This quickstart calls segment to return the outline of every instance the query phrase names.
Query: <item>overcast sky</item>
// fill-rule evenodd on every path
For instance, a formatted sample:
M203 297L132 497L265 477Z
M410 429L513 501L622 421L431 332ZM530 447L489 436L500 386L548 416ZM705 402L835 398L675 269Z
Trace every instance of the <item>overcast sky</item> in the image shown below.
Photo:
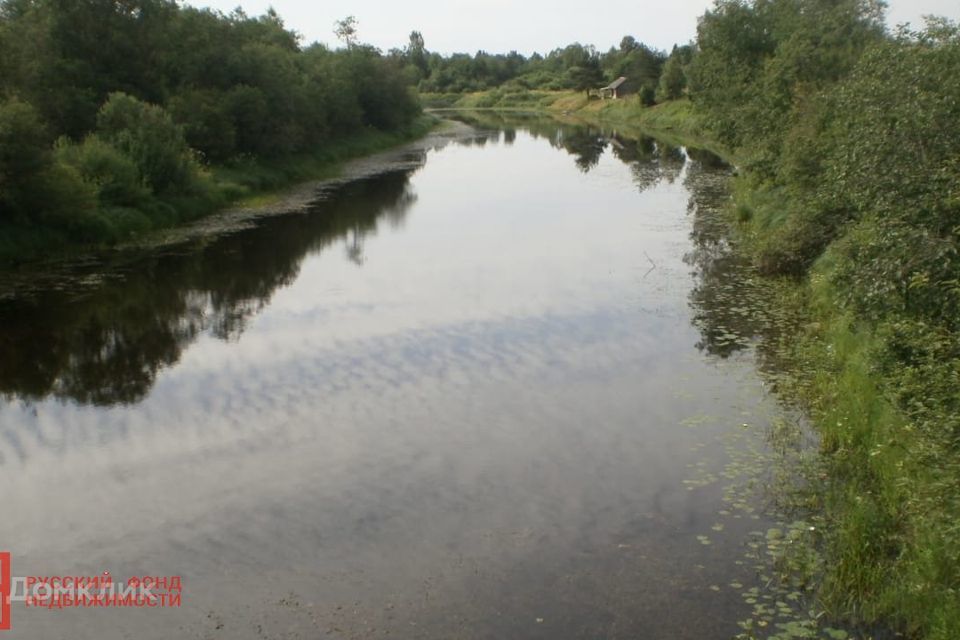
M596 45L602 51L618 43L626 33L653 47L668 50L675 43L685 43L694 38L697 18L712 4L712 0L606 0L602 2L575 0L322 0L188 0L189 4L228 12L239 5L250 15L259 15L272 5L290 28L300 33L306 43L319 41L332 45L338 44L332 33L334 21L353 14L359 22L359 40L385 50L406 45L411 30L419 30L423 35L428 50L442 53L487 51L497 53L516 49L522 53L543 52L574 42ZM891 25L909 21L919 27L922 23L921 15L932 14L960 19L960 4L955 0L889 0L888 20Z

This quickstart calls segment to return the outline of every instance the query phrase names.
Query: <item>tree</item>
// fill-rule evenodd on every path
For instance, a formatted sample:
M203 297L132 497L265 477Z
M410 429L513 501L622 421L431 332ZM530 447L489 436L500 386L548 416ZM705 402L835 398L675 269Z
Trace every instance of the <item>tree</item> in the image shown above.
M709 117L715 135L730 146L739 146L749 139L762 141L766 148L761 163L770 162L783 142L777 137L783 132L787 115L795 101L798 91L814 91L847 75L867 45L883 38L882 4L874 0L768 0L752 3L735 0L718 0L714 8L702 17L698 26L697 51L689 66L687 75L691 97Z
M345 44L347 48L351 48L355 45L357 38L358 22L354 15L350 15L341 20L335 21L334 26L334 33L339 40Z
M82 180L96 189L99 204L105 207L135 207L148 201L151 194L149 188L145 185L138 166L129 156L94 135L89 135L80 144L74 144L63 138L55 146L55 155L57 162L74 170Z
M430 72L428 54L426 50L423 35L418 31L412 31L409 36L409 41L407 46L401 51L397 51L391 52L391 56L403 60L405 64L404 72L407 74L409 84L415 86L428 76Z
M603 83L603 74L598 64L586 63L588 64L574 66L568 69L566 75L566 80L570 88L582 91L597 87Z
M34 108L29 104L17 99L10 99L0 104L0 221L8 222L25 212L25 200L30 194L24 192L34 177L41 173L49 164L49 135L45 126Z
M142 179L156 194L188 187L195 177L196 165L191 151L185 141L182 129L174 124L168 113L160 107L142 102L131 96L121 93L113 93L100 110L97 117L97 133L105 141L131 158L138 168Z
M687 84L685 68L692 55L692 49L689 45L682 48L675 46L663 67L657 91L657 100L662 101L678 99L684 95Z
M633 36L623 36L623 38L620 42L620 53L626 54L629 53L641 45Z
M0 191L4 191L24 178L39 171L48 162L50 137L46 128L33 106L14 97L0 104Z
M431 65L420 33L411 33L410 61L402 53L390 58L357 43L357 21L352 15L337 23L337 34L348 46L335 52L321 45L301 48L298 34L286 28L275 10L255 18L238 9L227 14L190 7L174 0L0 0L0 236L4 225L39 222L52 228L44 237L70 236L108 240L199 215L248 187L263 188L262 180L277 180L285 172L233 172L228 182L200 173L198 161L223 162L318 151L336 137L347 137L368 126L392 131L412 122L420 107L409 89ZM490 78L503 78L502 65L491 63Z

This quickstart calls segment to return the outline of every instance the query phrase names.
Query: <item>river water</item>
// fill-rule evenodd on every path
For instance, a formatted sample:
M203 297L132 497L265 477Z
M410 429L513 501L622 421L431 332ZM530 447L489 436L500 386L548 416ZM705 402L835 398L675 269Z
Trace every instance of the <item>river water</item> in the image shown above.
M227 214L191 236L6 273L0 286L0 548L12 552L12 576L180 576L183 584L181 608L36 608L14 601L12 638L579 638L726 639L740 632L737 621L751 614L741 592L758 582L755 568L743 559L750 532L768 526L759 501L730 495L731 463L765 446L762 425L777 409L758 372L749 308L737 306L738 270L730 269L715 214L727 197L728 167L705 151L526 117L452 125L429 140L352 167L356 179L305 187L268 211Z

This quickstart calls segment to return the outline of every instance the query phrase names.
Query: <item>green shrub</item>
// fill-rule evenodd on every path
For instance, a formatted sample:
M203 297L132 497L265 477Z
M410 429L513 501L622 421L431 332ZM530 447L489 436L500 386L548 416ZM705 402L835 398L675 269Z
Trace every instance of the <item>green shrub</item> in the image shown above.
M233 115L230 111L227 97L224 92L215 90L191 89L174 96L167 106L174 120L183 127L185 137L190 146L199 152L206 162L222 162L232 157L237 151L237 134Z
M655 105L655 90L651 87L647 85L643 85L638 92L638 99L641 105L649 107Z
M150 196L150 189L145 185L139 168L131 158L95 135L89 135L79 144L75 144L66 139L59 140L55 147L55 157L57 161L74 169L84 181L95 186L100 204L106 207L120 207L135 206L147 200Z
M130 158L136 165L144 182L157 194L189 188L196 178L198 167L192 152L186 142L182 129L173 122L169 114L161 107L148 104L122 93L112 93L97 115L97 133L105 141Z
M54 163L25 183L31 194L31 206L36 207L37 215L37 223L61 229L76 241L98 241L112 236L107 221L99 214L96 187L83 180L82 176L72 167L58 163Z

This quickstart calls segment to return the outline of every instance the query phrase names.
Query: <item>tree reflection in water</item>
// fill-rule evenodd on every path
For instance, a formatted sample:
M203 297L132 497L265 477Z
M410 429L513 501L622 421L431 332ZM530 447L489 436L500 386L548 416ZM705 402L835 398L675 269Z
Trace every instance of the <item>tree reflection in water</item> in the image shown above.
M139 257L120 274L109 274L101 285L80 294L59 290L44 290L31 297L0 302L0 354L0 390L6 397L34 401L50 396L98 406L137 403L150 391L159 370L177 363L186 347L205 331L223 340L237 340L252 317L268 305L275 291L294 282L305 257L344 240L351 256L363 257L363 240L375 232L382 220L398 228L417 197L410 190L411 171L399 171L345 184L308 212L265 219L256 227Z
M416 198L409 185L414 168L342 184L307 212L264 218L256 227L135 256L119 272L100 274L102 282L79 293L53 287L0 302L0 393L11 399L38 401L49 396L96 406L137 403L148 394L160 369L176 365L185 349L204 332L226 341L238 340L252 318L266 307L277 290L294 282L305 257L342 243L345 258L363 267L366 241L384 221L393 229L401 228ZM751 316L731 311L736 279L729 276L742 267L730 251L717 212L728 195L722 161L706 152L676 147L644 136L632 137L610 130L564 123L544 117L485 113L461 117L479 131L457 142L464 145L513 144L520 129L570 154L581 172L592 171L609 148L615 158L627 165L640 192L684 176L684 185L690 192L693 249L686 258L699 277L690 299L702 337L699 349L724 357L742 347L740 336L752 335ZM427 156L422 152L414 166L422 166Z

